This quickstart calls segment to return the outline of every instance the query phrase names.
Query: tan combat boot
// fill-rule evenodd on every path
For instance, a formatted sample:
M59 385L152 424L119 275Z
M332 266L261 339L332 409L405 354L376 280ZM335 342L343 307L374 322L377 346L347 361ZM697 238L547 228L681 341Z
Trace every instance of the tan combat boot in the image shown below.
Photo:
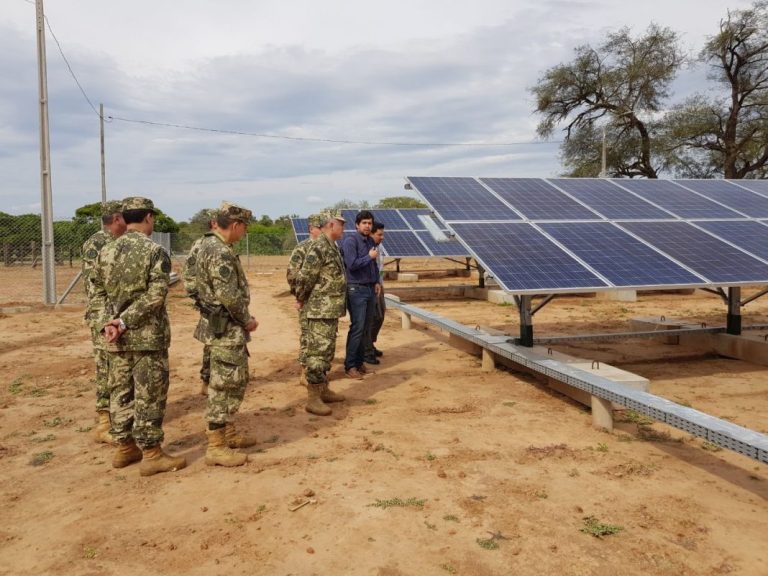
M205 465L212 466L218 465L227 467L242 466L247 460L247 455L233 450L227 445L225 427L213 430L207 430L208 445L205 457Z
M257 440L255 436L248 435L237 430L234 423L227 423L225 426L225 440L228 447L232 449L251 447L257 444Z
M166 454L159 445L154 447L144 450L142 463L140 467L140 476L150 476L159 473L171 471L176 471L186 467L186 459L183 457L176 457Z
M142 461L143 455L141 449L136 445L135 440L131 439L124 443L118 443L116 450L113 455L112 464L113 468L123 468L135 462Z
M93 431L93 435L94 439L97 443L114 444L114 440L110 434L111 424L109 411L102 410L97 412L98 418L98 422Z
M326 377L326 381L321 385L321 389L320 396L321 400L326 403L331 403L342 402L345 400L345 396L330 390L329 385L327 378Z
M326 416L331 414L332 412L331 408L326 405L321 397L323 384L310 384L307 386L308 394L308 398L305 410L310 413L321 416Z

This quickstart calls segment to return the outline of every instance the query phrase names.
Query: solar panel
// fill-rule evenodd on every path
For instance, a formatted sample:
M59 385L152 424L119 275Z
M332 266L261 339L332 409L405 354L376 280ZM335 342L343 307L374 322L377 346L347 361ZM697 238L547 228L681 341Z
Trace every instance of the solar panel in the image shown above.
M709 198L725 205L749 217L761 218L768 217L768 197L763 196L735 185L725 180L676 180L677 183Z
M626 188L645 199L656 204L682 218L737 218L742 216L738 213L686 189L670 180L652 179L625 179L614 182L622 187Z
M489 187L503 199L508 202L527 218L531 220L588 220L601 218L597 214L555 188L544 180L523 178L482 178L481 181Z
M552 290L603 287L609 286L531 225L526 223L512 223L501 226L494 223L457 223L451 225L457 234L482 264L504 289L511 291L547 292Z
M629 286L678 285L701 284L703 280L609 222L576 222L572 223L547 223L538 225L574 254L616 286Z
M687 222L624 222L619 225L628 230L709 280L711 283L724 284L756 282L768 282L768 265L712 236L688 223Z
M763 225L755 221L708 221L706 222L697 222L696 225L705 229L710 232L731 243L735 244L751 253L765 260L768 260L768 226Z
M435 240L429 232L423 231L414 232L420 240L425 244L432 254L436 256L457 257L466 257L471 256L466 249L457 239L451 239L444 242Z
M400 209L399 211L401 215L407 222L411 229L416 230L424 230L427 228L420 218L422 216L430 217L441 229L446 229L446 225L438 219L434 217L429 209Z
M291 220L293 226L294 232L297 236L300 234L304 234L308 235L309 225L308 218L295 218Z
M388 231L385 229L384 239L382 245L385 255L391 257L427 257L432 256L427 249L419 240L415 233L411 231Z
M757 180L751 179L747 180L741 179L743 180L732 181L732 183L737 185L748 189L754 192L768 197L768 180L760 179L762 180Z
M393 209L383 209L379 210L371 210L375 222L379 222L384 224L386 230L409 230L409 227L407 223L401 216L397 210Z
M610 219L674 219L672 215L656 207L605 179L549 179L550 182L599 213Z
M440 214L441 218L446 222L454 220L508 221L522 220L522 218L473 178L449 178L411 177L409 180L431 207Z
M297 243L301 243L303 241L308 239L309 238L309 234L302 234L299 233L295 234L297 242Z

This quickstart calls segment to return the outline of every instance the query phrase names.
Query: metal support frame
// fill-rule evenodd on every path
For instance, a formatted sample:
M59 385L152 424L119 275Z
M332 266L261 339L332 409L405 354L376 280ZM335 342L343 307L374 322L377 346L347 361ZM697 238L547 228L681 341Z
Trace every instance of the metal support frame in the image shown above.
M574 387L598 398L612 402L704 439L715 445L728 449L768 465L768 435L751 430L652 394L635 389L555 360L528 348L517 347L510 343L508 337L491 335L428 311L386 297L388 307L399 310L410 317L415 317L465 339L498 356L509 360L535 373Z
M477 264L478 276L479 280L479 284L478 284L480 288L485 288L485 270L478 262Z
M760 298L761 297L767 294L768 294L768 288L766 288L756 294L745 299L741 301L741 306L745 306L749 303Z
M728 303L728 297L725 292L722 288L717 288L715 289L706 287L698 288L705 292L713 294L719 296L723 302Z
M520 319L520 337L514 340L516 344L527 347L532 347L534 343L533 338L533 321L532 300L532 296L527 295L521 296L513 296L518 308ZM540 305L537 309L541 307Z
M740 335L742 331L741 300L741 287L728 287L728 301L727 324L726 333L733 335Z

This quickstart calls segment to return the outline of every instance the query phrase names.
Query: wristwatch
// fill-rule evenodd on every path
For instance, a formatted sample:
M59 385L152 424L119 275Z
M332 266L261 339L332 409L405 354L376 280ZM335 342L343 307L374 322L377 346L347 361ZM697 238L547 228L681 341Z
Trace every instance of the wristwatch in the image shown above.
M127 330L127 327L123 319L121 318L119 318L119 328L121 332L123 332Z

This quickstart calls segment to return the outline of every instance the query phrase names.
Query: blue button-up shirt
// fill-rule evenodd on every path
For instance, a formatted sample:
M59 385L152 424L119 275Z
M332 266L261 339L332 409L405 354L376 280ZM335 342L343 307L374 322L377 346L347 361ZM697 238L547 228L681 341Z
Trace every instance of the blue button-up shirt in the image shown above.
M372 259L368 253L375 245L370 236L364 236L358 232L351 234L345 234L342 246L344 258L347 282L351 284L370 284L377 283L379 279L379 274L376 259Z

